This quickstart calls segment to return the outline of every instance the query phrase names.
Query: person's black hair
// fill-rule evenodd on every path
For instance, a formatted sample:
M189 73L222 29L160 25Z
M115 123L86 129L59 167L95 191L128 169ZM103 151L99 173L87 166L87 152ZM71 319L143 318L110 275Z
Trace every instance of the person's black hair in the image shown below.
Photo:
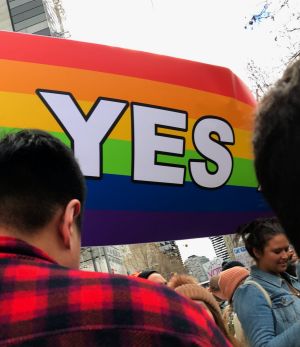
M254 137L253 141L255 158L255 167L257 176L262 192L282 224L290 240L294 245L297 252L300 254L300 239L299 235L300 215L300 160L298 160L300 147L300 60L296 60L292 65L287 68L282 77L261 101L257 111Z
M257 219L249 223L243 225L238 228L237 233L240 237L241 236L245 244L245 247L252 258L257 259L254 252L254 249L263 254L266 246L268 242L275 236L279 234L285 234L283 229L276 217L272 217L270 218L263 218Z
M224 271L233 267L239 266L240 267L245 267L245 265L238 261L227 261L229 262L224 263L226 264L222 263L222 271Z
M285 272L294 277L297 277L297 271L296 264L294 264L289 261L288 260L288 264L286 269Z
M23 130L9 134L0 139L0 225L12 227L21 232L33 232L49 223L53 217L58 208L66 206L71 199L78 199L83 205L85 198L85 182L79 166L72 153L60 140L45 132L37 130ZM77 226L81 227L81 214L76 220Z
M158 272L154 270L145 270L147 271L143 271L140 273L139 274L137 277L141 278L148 279L151 274L156 273Z
M221 265L222 267L222 268L230 261L226 260L224 261L223 261Z

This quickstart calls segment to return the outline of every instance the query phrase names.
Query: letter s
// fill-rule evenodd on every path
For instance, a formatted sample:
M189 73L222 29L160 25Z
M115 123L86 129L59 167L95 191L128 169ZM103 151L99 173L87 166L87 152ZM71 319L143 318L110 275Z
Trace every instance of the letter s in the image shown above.
M205 158L204 160L190 160L189 165L191 176L195 182L197 184L202 187L211 189L220 187L227 182L231 175L233 167L233 159L231 153L224 144L228 144L233 145L235 141L234 138L234 132L230 124L220 118L213 116L207 116L199 119L196 123L193 130L193 141L195 148L199 154ZM207 167L207 160L214 162L217 166L216 172L210 173ZM211 137L212 134L216 134L219 138L219 141Z

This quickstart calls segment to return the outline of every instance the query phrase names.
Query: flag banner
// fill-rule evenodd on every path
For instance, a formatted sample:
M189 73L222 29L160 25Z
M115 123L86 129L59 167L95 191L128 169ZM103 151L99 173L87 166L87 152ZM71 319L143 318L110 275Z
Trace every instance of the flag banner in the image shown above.
M165 240L172 240L233 233L239 224L270 213L260 193L254 171L251 141L255 101L244 83L227 68L137 51L68 40L16 33L0 32L0 126L2 134L24 128L36 128L44 130L57 137L72 149L86 178L88 191L82 236L84 245L110 245Z

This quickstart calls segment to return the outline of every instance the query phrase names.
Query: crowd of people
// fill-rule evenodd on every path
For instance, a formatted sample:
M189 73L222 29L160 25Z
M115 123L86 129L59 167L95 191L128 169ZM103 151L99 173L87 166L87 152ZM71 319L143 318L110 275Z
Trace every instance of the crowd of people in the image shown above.
M178 293L196 302L207 311L220 330L233 346L298 346L300 330L300 285L297 274L300 263L297 255L290 243L282 227L276 218L261 218L240 227L236 235L242 237L248 252L253 259L254 264L249 271L243 264L237 261L224 262L220 274L211 278L209 288L204 288L193 276L181 275L173 275L168 283L162 276L154 271L145 271L137 274L137 276L162 284L166 284Z
M215 347L238 346L263 347L300 347L300 299L299 268L297 256L300 252L300 237L298 230L300 223L300 163L297 159L300 148L300 59L287 68L282 77L260 103L257 110L254 138L255 169L262 192L278 217L258 219L240 227L237 232L243 239L247 250L255 264L249 270L237 263L226 264L218 277L211 279L209 290L203 288L192 276L174 275L168 282L159 274L154 271L145 271L132 276L113 275L102 273L91 273L79 271L82 207L85 200L85 186L83 176L72 152L57 139L47 133L36 130L25 130L5 135L0 142L0 346L166 346Z
M299 335L300 309L300 285L298 281L297 270L300 263L296 254L289 242L278 220L274 218L257 219L241 227L238 232L244 239L245 245L255 264L251 267L250 271L241 263L236 261L224 262L221 273L217 276L212 277L208 289L201 287L195 278L185 275L173 275L167 285L179 293L195 301L206 309L222 332L234 346L297 346Z

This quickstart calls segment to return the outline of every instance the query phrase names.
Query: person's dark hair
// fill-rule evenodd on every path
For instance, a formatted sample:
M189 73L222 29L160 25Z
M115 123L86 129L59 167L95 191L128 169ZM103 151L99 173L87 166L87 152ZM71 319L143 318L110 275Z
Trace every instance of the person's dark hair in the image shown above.
M225 265L223 261L222 266L222 271L224 271L231 268L238 266L243 267L244 267L246 266L242 263L238 261L228 261L227 263L226 261Z
M158 272L154 270L146 270L141 272L140 272L137 277L141 278L148 279L151 274L156 273Z
M45 132L37 130L22 130L22 131L11 133L3 137L0 141L0 225L10 226L21 232L33 232L49 223L52 218L59 207L65 207L71 199L78 199L83 205L85 197L85 186L84 179L77 162L74 157L72 152L59 140ZM80 228L81 222L81 214L75 221Z
M292 65L288 67L283 76L275 85L263 99L260 103L257 112L255 128L255 133L253 141L254 147L256 173L262 192L281 222L289 238L294 245L297 252L300 252L300 239L298 230L300 223L300 162L298 159L300 147L300 60L296 60Z
M279 234L284 234L284 230L276 218L272 217L273 218L263 218L257 219L249 223L243 225L238 228L237 234L241 236L245 244L245 246L250 256L256 259L256 257L253 250L255 249L262 254L264 253L264 250L269 240L270 240L275 236Z

